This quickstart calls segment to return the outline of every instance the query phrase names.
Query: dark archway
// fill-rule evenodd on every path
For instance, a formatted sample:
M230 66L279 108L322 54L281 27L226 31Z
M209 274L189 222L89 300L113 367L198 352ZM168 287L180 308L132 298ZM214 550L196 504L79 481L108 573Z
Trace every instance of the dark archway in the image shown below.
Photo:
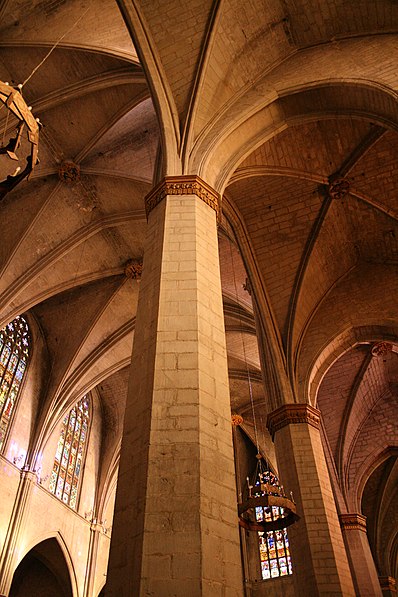
M386 452L386 457L375 469L369 477L364 488L361 502L362 512L367 518L368 537L372 553L380 576L395 576L398 572L397 546L398 542L398 515L397 511L398 501L398 452L396 448L392 448Z
M63 553L56 539L51 538L44 541L34 547L23 559L18 566L14 574L9 597L47 597L73 597L73 593L67 564Z

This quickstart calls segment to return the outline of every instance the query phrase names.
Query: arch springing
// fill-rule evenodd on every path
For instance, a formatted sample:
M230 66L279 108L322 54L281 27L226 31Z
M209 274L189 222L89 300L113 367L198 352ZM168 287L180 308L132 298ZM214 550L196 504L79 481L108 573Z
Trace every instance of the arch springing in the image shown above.
M58 498L74 510L77 506L78 490L82 474L82 468L86 445L90 418L90 402L88 396L84 396L71 410L64 418L50 479L49 490Z
M6 437L28 363L30 347L30 337L28 324L23 316L17 316L14 320L5 326L0 332L0 450L3 448Z

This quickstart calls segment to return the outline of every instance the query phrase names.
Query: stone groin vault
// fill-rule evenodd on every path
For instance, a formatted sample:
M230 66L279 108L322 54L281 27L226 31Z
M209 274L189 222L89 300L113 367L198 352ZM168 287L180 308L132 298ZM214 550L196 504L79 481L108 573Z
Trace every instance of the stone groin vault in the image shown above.
M167 0L0 0L0 570L0 597L145 597L395 596L398 570L398 306L398 74L398 4L392 0L244 0ZM270 496L286 500L284 512L278 506L244 510L242 502L260 492L257 471ZM294 524L285 528L276 520L294 506ZM16 107L20 96L26 107L20 138Z

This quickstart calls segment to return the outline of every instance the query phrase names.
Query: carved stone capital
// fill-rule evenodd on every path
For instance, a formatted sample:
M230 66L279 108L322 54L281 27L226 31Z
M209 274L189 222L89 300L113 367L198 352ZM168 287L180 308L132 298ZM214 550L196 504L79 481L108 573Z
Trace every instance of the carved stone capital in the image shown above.
M147 217L152 210L167 196L172 195L195 195L216 211L217 219L219 219L220 213L220 195L199 177L195 175L188 175L184 176L165 177L163 181L156 186L145 198L145 205Z
M305 423L319 429L320 423L320 411L317 409L307 404L287 404L268 414L267 421L267 426L273 439L276 432L287 425L301 423Z
M366 516L358 513L346 513L339 515L340 525L343 530L360 530L366 533Z

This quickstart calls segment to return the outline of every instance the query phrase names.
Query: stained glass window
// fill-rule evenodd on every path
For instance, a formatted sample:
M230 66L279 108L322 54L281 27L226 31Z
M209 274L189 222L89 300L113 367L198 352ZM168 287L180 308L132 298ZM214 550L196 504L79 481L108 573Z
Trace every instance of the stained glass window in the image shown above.
M77 504L78 489L81 478L83 460L89 425L90 419L90 405L88 396L84 396L72 409L64 419L56 452L53 468L50 479L49 490L71 508L75 509Z
M292 567L287 529L285 528L281 530L275 530L262 532L258 532L260 556L262 577L264 580L292 574ZM257 522L276 520L284 515L282 507L256 507L256 518ZM277 478L269 469L262 474L261 482L278 487L279 485Z
M0 332L0 449L3 447L9 425L26 369L28 364L30 340L28 324L23 316L18 316L4 328Z

